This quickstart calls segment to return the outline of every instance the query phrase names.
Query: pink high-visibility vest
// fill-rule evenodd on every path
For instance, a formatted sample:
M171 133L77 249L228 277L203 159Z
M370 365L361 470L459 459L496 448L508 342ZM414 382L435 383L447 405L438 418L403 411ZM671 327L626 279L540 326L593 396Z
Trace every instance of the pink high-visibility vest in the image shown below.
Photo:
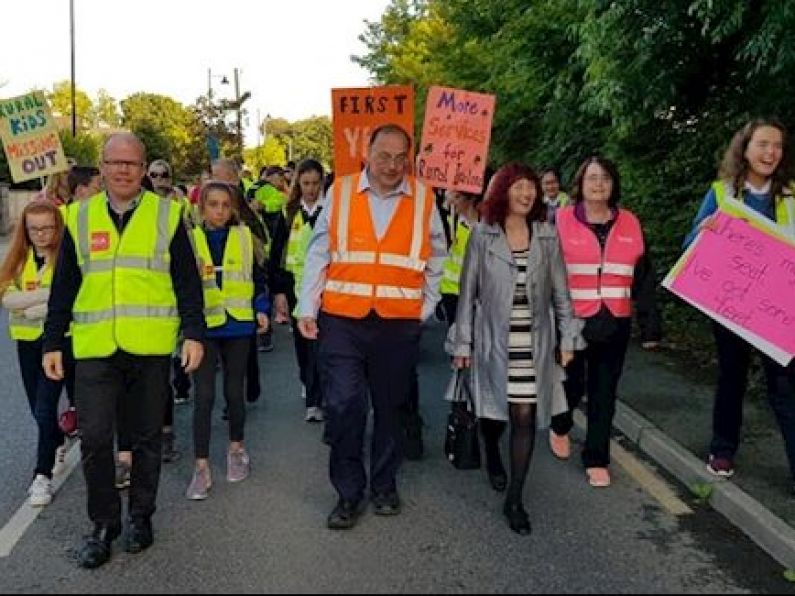
M571 206L559 210L557 214L557 225L567 270L569 286L576 316L583 318L595 316L604 303L615 317L630 317L632 313L632 290L635 266L645 251L643 237L639 221L631 212L620 209L610 232L603 252L596 235L588 226L578 220L575 214L575 208Z

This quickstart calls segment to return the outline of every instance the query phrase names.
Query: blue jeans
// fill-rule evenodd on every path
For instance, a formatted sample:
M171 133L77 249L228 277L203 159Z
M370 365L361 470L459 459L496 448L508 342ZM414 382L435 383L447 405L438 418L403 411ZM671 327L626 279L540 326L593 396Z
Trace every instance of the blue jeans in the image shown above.
M34 341L17 341L18 358L23 381L31 412L35 419L38 427L38 436L37 459L35 473L51 478L56 456L56 449L64 443L64 436L58 424L58 405L64 385L63 381L55 382L45 376L42 365L42 340ZM71 360L71 354L67 351L64 355L65 370L70 370L66 363Z

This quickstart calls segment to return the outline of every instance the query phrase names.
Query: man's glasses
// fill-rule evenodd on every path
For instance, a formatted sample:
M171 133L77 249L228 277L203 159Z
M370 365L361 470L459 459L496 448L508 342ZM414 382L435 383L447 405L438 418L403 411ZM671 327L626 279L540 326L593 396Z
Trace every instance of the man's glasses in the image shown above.
M124 169L133 169L143 167L144 164L140 162L136 162L121 160L104 160L103 163L106 167L117 170Z
M157 179L159 178L166 179L170 178L170 173L166 172L158 172L154 171L156 172L151 172L148 174L151 179Z

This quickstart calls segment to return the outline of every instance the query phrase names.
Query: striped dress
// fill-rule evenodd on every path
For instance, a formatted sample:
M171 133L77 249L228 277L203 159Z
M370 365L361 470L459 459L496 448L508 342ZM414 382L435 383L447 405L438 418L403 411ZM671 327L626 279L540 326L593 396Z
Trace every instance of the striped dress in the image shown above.
M528 251L513 251L514 261L518 269L511 312L508 348L509 356L507 402L515 404L537 404L536 372L532 352L531 313L527 290L527 269Z

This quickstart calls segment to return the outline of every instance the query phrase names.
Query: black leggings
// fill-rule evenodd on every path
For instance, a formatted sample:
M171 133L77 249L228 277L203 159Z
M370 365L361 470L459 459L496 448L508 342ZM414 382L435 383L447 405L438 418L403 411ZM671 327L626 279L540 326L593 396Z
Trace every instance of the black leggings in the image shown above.
M194 374L194 383L196 392L194 404L194 420L193 424L195 457L199 459L208 459L209 455L212 414L216 393L216 363L220 357L222 365L224 393L228 409L230 442L241 442L244 438L245 414L244 382L251 343L251 337L216 339L205 339L205 356L199 368Z

